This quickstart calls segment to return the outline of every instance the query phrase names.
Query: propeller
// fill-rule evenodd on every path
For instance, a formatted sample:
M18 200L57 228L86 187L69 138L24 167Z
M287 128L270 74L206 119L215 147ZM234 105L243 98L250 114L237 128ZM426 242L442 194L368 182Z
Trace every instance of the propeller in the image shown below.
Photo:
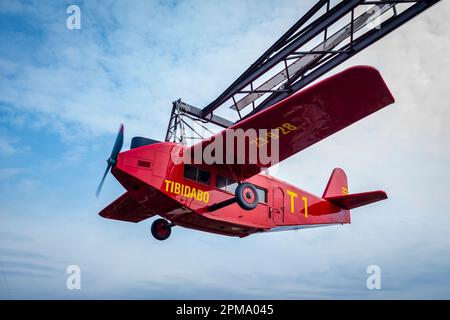
M98 197L102 188L104 182L108 172L116 164L118 156L121 150L123 145L124 133L124 128L123 124L121 124L110 156L107 160L107 167L99 185L96 192L96 197Z

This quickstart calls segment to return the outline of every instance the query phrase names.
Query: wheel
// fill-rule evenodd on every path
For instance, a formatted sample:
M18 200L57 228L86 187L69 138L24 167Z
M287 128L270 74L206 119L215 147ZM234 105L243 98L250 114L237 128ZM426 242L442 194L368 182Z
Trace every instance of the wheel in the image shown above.
M246 182L238 185L235 191L235 194L237 202L240 207L245 210L250 210L255 209L258 203L258 197L256 188L251 184Z
M161 219L156 219L152 224L151 228L151 232L154 238L158 240L166 240L171 234L171 228L168 221L160 218Z

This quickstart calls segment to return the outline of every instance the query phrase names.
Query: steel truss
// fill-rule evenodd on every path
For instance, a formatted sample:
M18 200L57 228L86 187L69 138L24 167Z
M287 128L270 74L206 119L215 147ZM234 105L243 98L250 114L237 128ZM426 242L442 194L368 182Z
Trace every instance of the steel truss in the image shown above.
M211 123L225 128L232 125L234 123L223 118L213 115L205 118L201 118L201 111L202 110L183 102L180 99L173 102L171 114L169 123L166 134L165 141L170 141L179 143L186 145L188 140L203 139L203 134L193 127L193 122L198 124L206 131L212 132L203 124L207 123ZM186 136L186 126L194 136Z
M204 121L226 128L237 122L266 108L296 92L405 23L438 2L440 0L400 0L396 1L386 0L373 1L367 0L344 0L332 5L330 0L320 0L215 100L202 109L185 104L179 100L174 102L165 141L176 141L183 142L182 129L184 122L180 120L180 113L190 116L191 120ZM224 108L230 108L237 112L237 120L228 120L213 113Z

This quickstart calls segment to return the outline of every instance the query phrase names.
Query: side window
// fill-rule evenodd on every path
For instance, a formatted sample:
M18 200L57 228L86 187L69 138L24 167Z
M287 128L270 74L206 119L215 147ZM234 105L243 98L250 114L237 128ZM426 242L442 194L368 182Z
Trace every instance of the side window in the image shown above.
M210 183L210 173L204 170L200 169L198 169L197 182L209 185Z
M208 185L210 184L210 176L211 176L209 172L190 165L184 165L184 178Z
M189 165L185 165L184 168L184 178L190 179L191 180L196 181L197 175L197 168Z
M216 178L216 188L229 192L234 194L238 184L235 180L219 175L217 175ZM267 190L263 188L259 187L255 185L259 201L263 203L267 203Z
M257 193L259 202L267 203L267 194L266 190L260 187L256 186L255 186Z
M238 185L239 184L235 181L230 179L229 181L228 179L227 191L228 191L234 194L236 189Z
M217 175L216 178L216 188L224 190L226 190L227 182L227 178L220 175Z
M220 175L216 175L216 188L221 189L227 191L231 193L234 193L237 186L237 182L234 180Z

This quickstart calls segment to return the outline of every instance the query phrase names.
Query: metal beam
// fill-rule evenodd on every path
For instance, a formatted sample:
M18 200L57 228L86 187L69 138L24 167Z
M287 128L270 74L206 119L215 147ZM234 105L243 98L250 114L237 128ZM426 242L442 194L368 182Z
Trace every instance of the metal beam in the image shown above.
M312 23L307 30L296 39L292 41L272 57L270 58L259 67L251 72L246 72L216 99L202 110L202 117L205 117L229 99L230 99L235 92L244 88L257 78L268 71L277 64L287 57L291 53L309 41L316 36L328 26L335 22L359 4L365 1L363 0L347 0L338 4ZM326 3L326 1L319 1L322 5Z
M242 81L254 72L276 51L280 50L293 35L310 19L326 4L327 4L329 0L320 0L301 18L278 40L264 53L237 79L215 100L202 110L202 116L205 116L210 113L219 106L226 101L231 97L229 93L235 90L236 86L241 86Z
M189 115L199 121L205 122L212 123L221 127L228 128L235 123L228 120L218 116L210 114L206 119L201 118L201 109L197 108L193 106L183 102L179 98L179 100L172 102L172 109L165 137L165 141L176 141L178 128L182 122L183 123L196 133L198 134L193 128L181 118L179 112Z
M209 122L224 128L227 128L234 124L233 122L219 116L212 114L207 115L209 116L203 117L202 116L202 110L198 108L180 101L180 102L182 106L182 110L188 114L198 118L201 118Z
M320 61L324 60L325 56L330 54L346 52L351 49L343 50L333 50L347 39L353 40L352 34L358 31L364 27L375 18L383 14L392 8L393 4L382 4L376 6L379 10L370 10L365 12L356 18L353 22L348 23L318 45L308 51L299 51L297 50L286 58L284 65L284 69L279 72L268 80L253 90L242 90L237 92L238 94L243 93L249 93L229 108L241 110L262 96L266 93L277 92L284 89L272 89L284 82L283 88L288 88L292 94L291 84L311 68L315 66ZM287 66L286 59L296 59L293 63Z
M440 1L441 0L430 0L426 1L418 2L403 12L393 17L381 24L379 29L373 29L360 39L357 39L348 46L352 45L352 50L341 52L331 59L313 71L297 82L291 85L292 92L296 92L342 63L362 50L366 48L406 22ZM267 108L277 102L278 102L290 95L283 92L278 93L274 93L246 116L247 117Z
M330 8L330 0L320 0L277 41L216 99L202 110L178 100L174 102L166 135L166 141L176 141L179 135L183 136L183 119L195 121L202 126L206 123L211 123L224 128L228 128L243 119L269 107L303 88L348 59L369 46L439 1L440 0L343 0ZM230 100L233 104L232 108L237 111L238 121L234 122L213 114L216 109L224 106ZM379 17L383 18L379 28L365 28L373 19ZM246 114L242 114L241 110L252 104L252 110ZM350 19L350 24L344 21L343 17ZM403 6L396 6L396 4L406 4ZM332 29L334 34L329 35ZM279 66L281 71L276 71Z

